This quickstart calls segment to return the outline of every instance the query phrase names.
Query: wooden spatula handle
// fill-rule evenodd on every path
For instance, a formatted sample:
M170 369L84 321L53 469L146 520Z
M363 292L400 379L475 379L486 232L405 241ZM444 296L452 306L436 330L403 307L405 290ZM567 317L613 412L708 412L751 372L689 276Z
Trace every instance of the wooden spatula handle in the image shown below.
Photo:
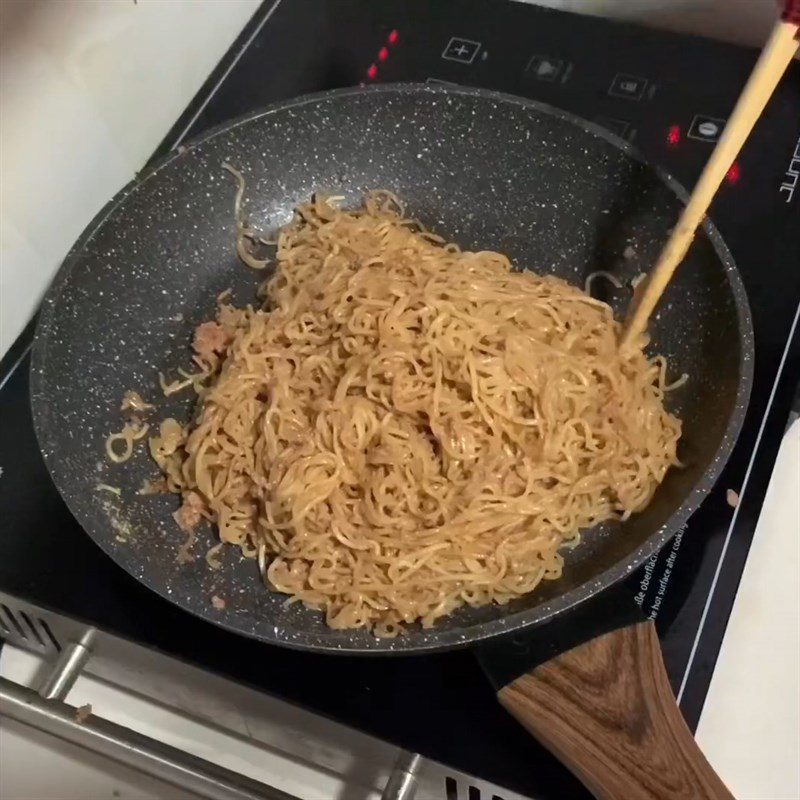
M500 703L535 737L565 764L600 800L731 800L732 796L701 753L678 708L667 677L654 625L650 620L608 633L562 654L513 681L498 692Z

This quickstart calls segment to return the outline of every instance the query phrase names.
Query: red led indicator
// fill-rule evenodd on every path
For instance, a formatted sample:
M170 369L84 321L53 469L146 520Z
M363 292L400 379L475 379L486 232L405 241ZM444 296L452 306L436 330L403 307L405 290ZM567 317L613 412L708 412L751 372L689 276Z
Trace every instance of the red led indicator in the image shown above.
M735 162L728 171L726 175L726 179L729 184L734 185L738 183L741 177L741 170L738 163Z
M370 81L374 81L378 79L378 75L379 69L378 64L384 64L389 60L391 52L390 47L396 44L399 40L399 32L394 28L388 35L385 44L379 50L377 54L376 61L371 64L366 71L366 79Z
M679 144L681 140L682 136L681 129L679 125L674 125L669 128L667 137L667 141L670 146L675 146Z

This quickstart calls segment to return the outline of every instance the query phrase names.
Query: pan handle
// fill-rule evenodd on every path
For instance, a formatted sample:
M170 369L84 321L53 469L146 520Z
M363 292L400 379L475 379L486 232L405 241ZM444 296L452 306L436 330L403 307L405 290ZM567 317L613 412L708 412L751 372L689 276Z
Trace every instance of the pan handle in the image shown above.
M576 775L599 800L728 800L734 798L706 760L685 722L673 694L663 662L654 622L643 620L629 595L622 598L624 614L620 617L619 592L614 587L611 599L588 601L596 607L569 620L565 641L557 621L513 641L489 646L478 656L496 684L498 701L545 747ZM596 637L582 644L569 638L583 636L586 612L595 620L607 608L603 623L590 625ZM524 673L518 668L526 658Z

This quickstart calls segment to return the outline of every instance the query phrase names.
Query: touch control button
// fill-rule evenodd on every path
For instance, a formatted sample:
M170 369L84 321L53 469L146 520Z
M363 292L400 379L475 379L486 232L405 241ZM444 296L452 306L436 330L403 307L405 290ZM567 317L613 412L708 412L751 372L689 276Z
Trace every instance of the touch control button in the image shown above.
M622 73L618 73L614 78L608 92L609 95L613 96L637 101L642 99L648 82L645 78Z
M466 64L471 64L474 60L481 47L482 43L458 37L453 37L446 46L441 57L446 60L455 61Z
M715 143L719 138L726 124L726 120L703 115L695 115L687 135L687 137L711 143Z
M564 64L563 60L540 55L534 55L528 63L525 72L529 75L540 81L553 82L561 75Z

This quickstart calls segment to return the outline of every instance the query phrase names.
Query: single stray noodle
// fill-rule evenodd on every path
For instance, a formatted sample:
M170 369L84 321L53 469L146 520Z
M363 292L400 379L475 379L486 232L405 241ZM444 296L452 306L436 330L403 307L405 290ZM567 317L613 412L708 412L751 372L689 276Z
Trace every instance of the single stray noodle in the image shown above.
M184 376L200 393L196 415L187 426L165 419L149 446L166 479L166 489L183 495L177 523L190 534L202 519L216 525L221 542L237 545L246 556L261 556L270 588L323 613L333 628L366 627L381 636L397 635L409 622L428 627L460 606L507 603L562 575L562 548L577 545L582 530L607 520L624 519L645 507L676 457L681 422L664 409L665 362L642 353L645 342L624 355L617 346L620 327L608 306L558 278L515 270L499 252L464 252L405 218L400 202L388 192L375 192L356 210L344 211L320 197L302 206L278 236L275 273L266 285L264 307L236 308L223 299L215 319L196 328L193 346L202 375ZM239 223L237 243L253 236L251 229Z
M107 455L110 460L116 463L121 463L126 461L132 456L134 443L142 439L147 433L149 425L135 420L125 424L120 432L110 434L107 438L105 446ZM123 443L121 452L117 446L118 441Z

